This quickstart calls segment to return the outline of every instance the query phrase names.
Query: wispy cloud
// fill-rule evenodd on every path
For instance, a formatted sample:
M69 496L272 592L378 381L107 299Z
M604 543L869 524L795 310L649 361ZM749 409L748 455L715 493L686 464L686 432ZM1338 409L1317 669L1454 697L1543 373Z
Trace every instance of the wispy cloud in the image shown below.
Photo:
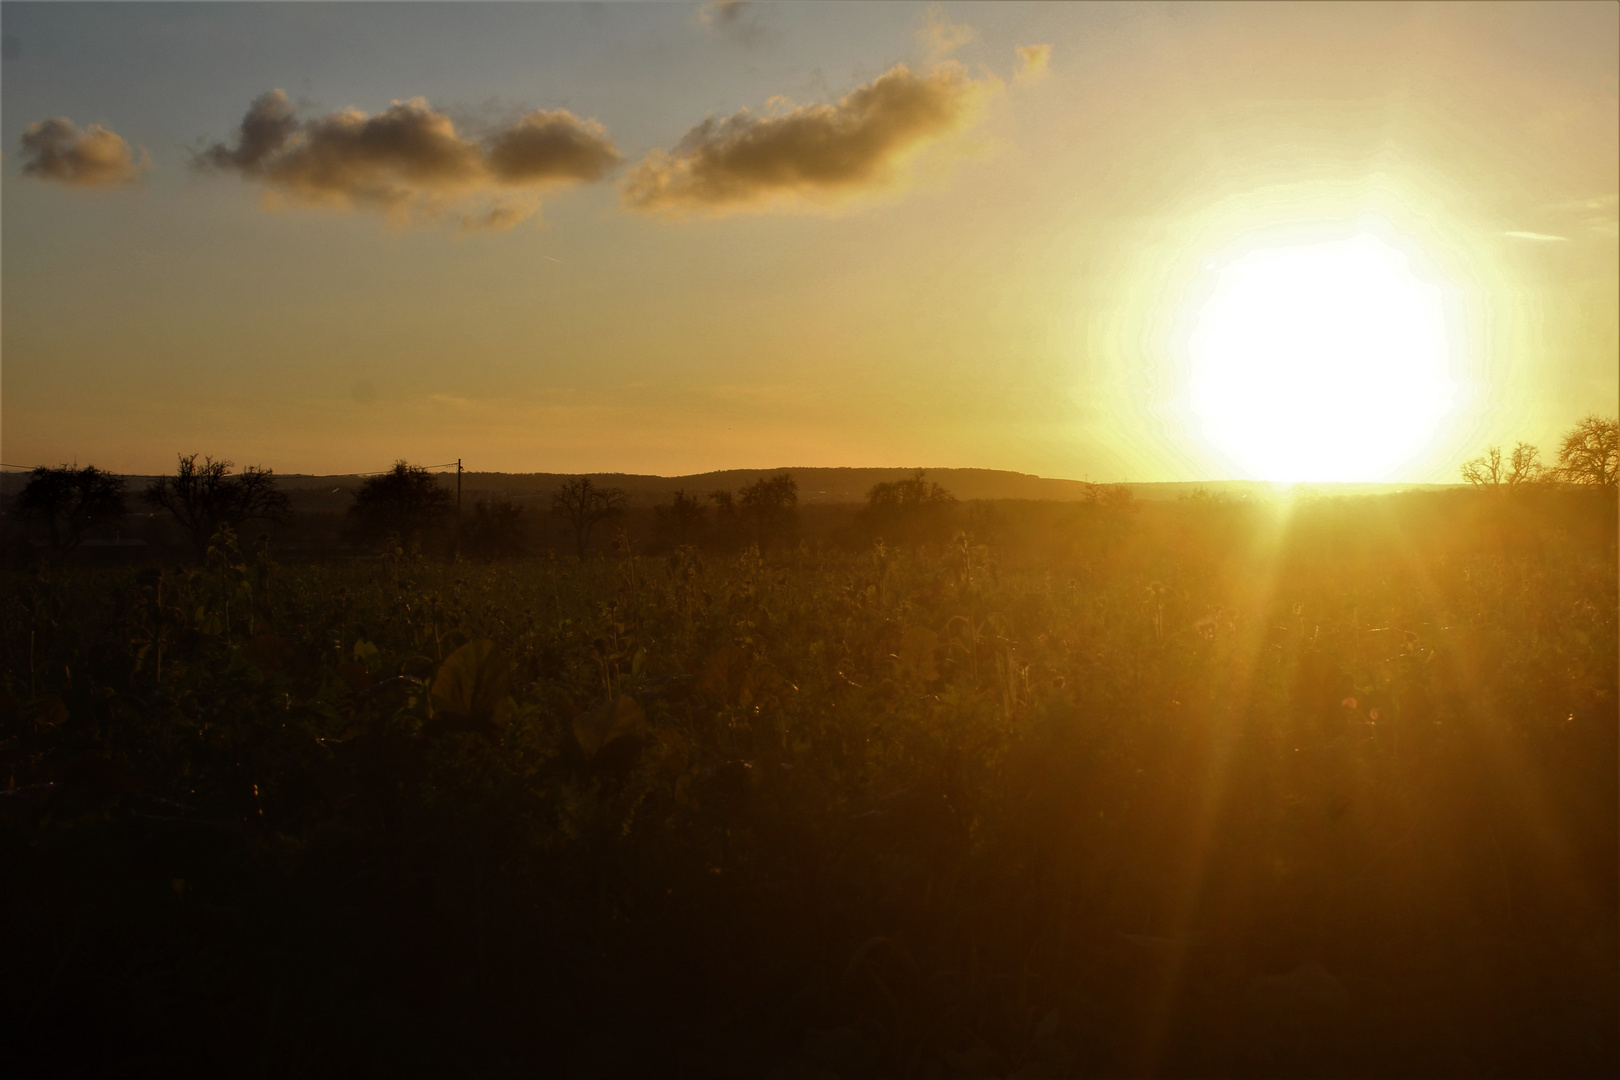
M1620 236L1620 196L1611 193L1591 198L1578 200L1563 205L1561 209L1572 214L1587 228L1610 239Z
M20 136L23 174L44 180L78 187L101 188L117 187L138 182L150 165L150 160L144 148L137 154L126 140L109 129L93 122L82 131L67 117L56 117L29 124Z
M972 42L977 36L976 31L969 25L952 23L936 3L925 10L923 21L917 32L918 39L931 62L936 62L950 55L960 48Z
M284 91L277 89L260 96L251 105L231 142L215 142L195 155L198 167L235 173L296 204L380 210L398 222L414 217L450 221L465 229L506 229L538 213L540 193L557 186L600 180L623 160L602 125L564 110L530 112L475 139L459 133L450 117L420 98L393 102L387 110L369 115L353 107L303 120Z
M1015 78L1019 82L1033 82L1045 76L1048 72L1052 46L1048 44L1034 44L1025 46L1017 46L1015 50L1019 60Z
M1561 242L1568 241L1567 237L1556 235L1525 231L1505 231L1502 235L1512 238L1531 241L1544 242Z
M793 107L778 100L774 111L759 115L745 109L725 118L710 118L690 130L671 151L654 151L629 172L623 193L626 205L644 212L724 212L840 203L859 195L893 187L903 181L903 165L922 148L958 133L975 119L986 96L1002 87L993 76L974 79L958 64L949 61L922 75L901 64L832 103Z

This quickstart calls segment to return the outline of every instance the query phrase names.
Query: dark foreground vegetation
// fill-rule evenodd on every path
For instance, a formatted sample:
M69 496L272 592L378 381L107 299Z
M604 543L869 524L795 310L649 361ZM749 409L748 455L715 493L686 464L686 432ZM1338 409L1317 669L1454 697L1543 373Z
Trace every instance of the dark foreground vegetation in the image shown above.
M10 1075L742 1077L1595 1076L1617 1074L1617 600L1614 490L1527 486L1264 505L1219 502L951 507L924 488L918 498L957 538L838 546L793 536L790 517L757 548L532 557L462 563L385 554L291 567L222 530L193 565L11 571L0 591L0 1041Z

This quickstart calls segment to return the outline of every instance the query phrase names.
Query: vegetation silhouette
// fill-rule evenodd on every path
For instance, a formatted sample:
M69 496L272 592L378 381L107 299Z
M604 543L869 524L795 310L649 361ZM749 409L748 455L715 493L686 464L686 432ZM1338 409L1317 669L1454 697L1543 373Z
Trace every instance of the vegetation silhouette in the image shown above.
M357 490L348 513L351 535L362 544L382 544L415 550L450 518L456 508L452 495L426 467L412 465L401 459L386 473L366 478Z
M707 509L696 495L688 495L683 489L676 489L669 504L656 506L655 511L658 532L663 539L676 546L691 546L700 539L706 522Z
M598 524L617 518L623 511L627 493L616 487L599 487L588 477L578 477L565 482L552 496L552 511L567 520L573 532L577 558L581 563L585 560L591 533Z
M524 507L508 499L481 499L475 502L464 545L470 555L487 559L519 557L528 553L527 526L527 511Z
M197 454L178 455L178 465L175 475L157 477L142 494L146 502L169 513L190 539L194 551L200 557L205 553L212 538L222 526L238 531L245 522L260 519L277 519L287 512L290 500L276 488L273 470L250 466L232 476L233 462L205 457L202 466L196 463Z
M710 505L732 506L731 524L666 536L667 553L567 559L482 554L478 563L411 555L277 562L267 544L245 557L224 527L195 564L0 571L0 1038L17 1075L234 1074L849 1077L1613 1075L1620 1060L1620 740L1615 486L1550 477L1512 489L1499 458L1497 486L1350 498L1139 500L1100 486L1091 502L959 504L949 543L876 543L852 505L845 533L806 533L791 473L760 478ZM878 505L950 506L920 475ZM483 512L495 537L522 513L491 500ZM480 549L476 503L463 548Z
M760 479L739 489L735 501L735 519L761 553L766 553L775 545L791 539L797 524L798 485L790 473L782 473L772 477Z
M1620 473L1620 420L1591 415L1585 418L1563 437L1558 451L1557 464L1559 479L1567 483L1615 487Z
M1546 467L1541 464L1539 448L1522 441L1516 444L1508 459L1504 462L1500 446L1490 446L1484 454L1462 464L1461 474L1466 483L1476 487L1513 490L1527 485L1555 483L1614 487L1620 470L1620 420L1590 415L1582 420L1562 437L1555 466Z
M916 543L939 542L949 538L954 522L957 499L937 482L927 481L925 470L919 470L910 478L875 485L869 490L864 511L865 525L872 535L893 543Z
M53 552L64 555L76 549L90 533L116 525L126 512L124 479L91 466L79 467L65 465L57 467L41 467L34 469L15 503L16 510L43 530L45 541Z

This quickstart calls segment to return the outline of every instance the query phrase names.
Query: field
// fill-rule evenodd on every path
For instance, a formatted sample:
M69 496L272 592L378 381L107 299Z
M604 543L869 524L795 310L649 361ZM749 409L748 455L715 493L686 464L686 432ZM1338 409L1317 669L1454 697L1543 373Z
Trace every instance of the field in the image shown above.
M1545 489L1253 502L1198 498L1146 505L976 504L951 538L910 545L790 542L772 548L454 562L391 556L289 565L250 543L216 545L201 564L9 571L0 582L0 1037L20 1075L492 1076L639 1077L1590 1076L1620 1072L1616 507L1613 493Z

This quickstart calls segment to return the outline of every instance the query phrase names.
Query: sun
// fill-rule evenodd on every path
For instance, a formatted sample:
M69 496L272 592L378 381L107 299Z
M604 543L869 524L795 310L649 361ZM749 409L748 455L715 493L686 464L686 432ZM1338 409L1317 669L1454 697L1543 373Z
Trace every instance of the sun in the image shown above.
M1334 240L1255 248L1216 268L1187 340L1190 405L1211 444L1251 478L1278 481L1373 481L1394 479L1436 435L1452 404L1451 353L1443 289L1414 271L1410 254L1378 234L1366 231Z

